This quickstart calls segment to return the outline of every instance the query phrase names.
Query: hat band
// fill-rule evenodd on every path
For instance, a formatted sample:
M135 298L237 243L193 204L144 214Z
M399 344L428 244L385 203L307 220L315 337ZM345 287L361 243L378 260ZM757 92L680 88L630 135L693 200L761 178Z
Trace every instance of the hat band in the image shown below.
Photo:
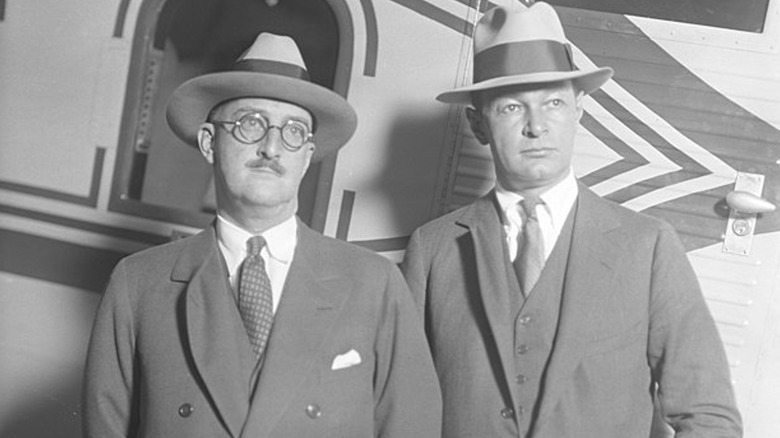
M245 59L236 62L233 68L234 71L243 71L261 73L265 73L289 77L302 80L311 81L308 71L296 65L274 61L253 59Z
M550 40L536 40L501 44L489 48L475 55L474 60L474 69L473 82L477 83L499 77L548 72L567 72L574 71L574 67L570 49L567 44Z

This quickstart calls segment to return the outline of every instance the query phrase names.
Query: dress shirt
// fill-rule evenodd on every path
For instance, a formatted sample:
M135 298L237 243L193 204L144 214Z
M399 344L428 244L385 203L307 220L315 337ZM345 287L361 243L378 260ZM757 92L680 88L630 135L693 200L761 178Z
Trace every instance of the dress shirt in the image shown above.
M537 215L542 233L544 243L545 261L549 257L560 233L564 223L577 197L578 189L576 180L571 169L566 177L560 182L539 196L545 204L537 206ZM518 203L522 200L523 196L505 189L496 181L496 196L503 215L502 219L510 258L513 262L517 255L517 238L522 229L522 218L517 210L519 207Z
M276 312L294 253L297 242L297 223L294 215L283 222L267 230L261 234L266 239L266 245L261 252L271 284L273 300L273 311ZM254 235L218 215L216 229L219 248L227 265L230 284L235 294L238 290L238 281L240 274L240 267L247 254L247 240Z

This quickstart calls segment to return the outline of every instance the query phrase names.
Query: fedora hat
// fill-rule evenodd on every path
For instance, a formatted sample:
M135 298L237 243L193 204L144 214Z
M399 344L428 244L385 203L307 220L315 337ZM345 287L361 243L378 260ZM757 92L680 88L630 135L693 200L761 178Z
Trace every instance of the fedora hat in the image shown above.
M357 118L355 111L345 99L331 90L312 82L298 47L291 37L262 32L234 64L231 70L198 76L183 83L173 92L167 105L166 116L169 125L176 135L190 145L197 146L197 134L200 126L206 119L213 107L228 100L251 97L275 99L297 105L309 111L314 119L314 142L317 146L312 159L316 161L336 151L350 139L356 128Z
M587 95L600 87L613 75L613 69L606 67L588 71L580 71L574 66L571 48L565 37L562 25L556 11L548 3L538 2L528 6L519 1L515 1L507 7L497 6L485 13L476 26L473 42L474 53L473 72L473 84L440 94L437 98L440 102L465 105L471 104L473 92L511 85L548 83L570 80Z

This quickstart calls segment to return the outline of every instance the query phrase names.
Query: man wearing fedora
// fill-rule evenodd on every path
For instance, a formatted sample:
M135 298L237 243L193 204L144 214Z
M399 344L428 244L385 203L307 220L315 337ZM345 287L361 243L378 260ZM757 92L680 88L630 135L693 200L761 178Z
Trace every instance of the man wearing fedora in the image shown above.
M348 103L334 92L310 82L299 50L290 37L261 34L230 71L202 75L182 84L173 94L167 108L168 123L177 135L197 148L214 169L218 215L212 226L194 236L132 255L121 261L115 269L98 310L88 351L83 404L85 436L97 438L124 437L439 437L441 424L441 395L419 317L401 273L391 262L369 251L318 234L296 219L298 186L311 161L333 154L350 138L356 127L356 115Z
M495 165L496 188L473 203L422 226L411 237L402 268L422 314L444 398L443 437L634 438L651 436L654 412L681 437L740 437L742 432L722 343L682 246L671 225L604 200L576 180L571 165L576 130L583 111L583 99L611 78L612 69L576 70L556 11L547 3L491 8L475 27L473 84L437 96L441 102L474 106L466 109L472 132L481 143L489 145Z

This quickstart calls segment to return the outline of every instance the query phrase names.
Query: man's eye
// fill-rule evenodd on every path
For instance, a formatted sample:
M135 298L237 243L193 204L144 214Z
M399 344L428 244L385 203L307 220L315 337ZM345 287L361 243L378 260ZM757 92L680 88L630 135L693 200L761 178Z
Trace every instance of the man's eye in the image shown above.
M247 118L242 121L242 124L246 125L246 127L251 128L255 128L262 125L259 119L253 118Z
M521 110L521 106L517 104L508 104L503 107L501 112L504 113L513 113L517 112Z
M556 98L550 101L551 106L555 107L559 107L564 105L565 102L562 99Z

